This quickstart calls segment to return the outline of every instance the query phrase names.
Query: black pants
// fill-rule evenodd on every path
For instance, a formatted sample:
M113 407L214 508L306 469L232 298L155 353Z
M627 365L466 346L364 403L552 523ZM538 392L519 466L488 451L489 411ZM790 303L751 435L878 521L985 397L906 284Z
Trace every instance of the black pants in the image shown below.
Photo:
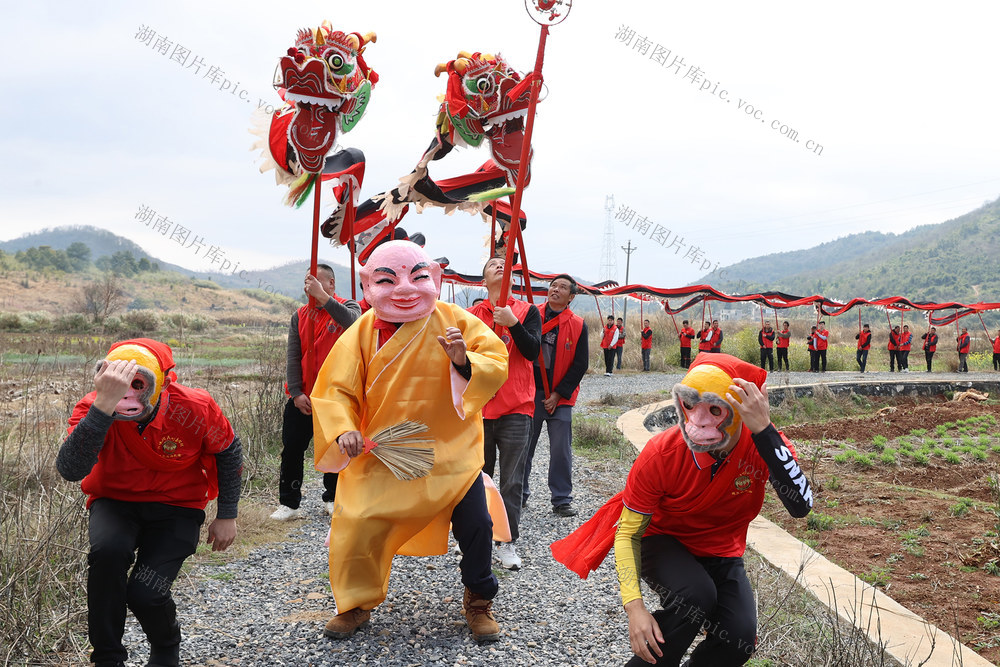
M927 372L932 372L932 359L934 355L933 351L924 350L927 369Z
M760 348L760 365L763 370L765 367L765 361L768 363L770 372L774 370L774 365L773 350L770 348Z
M1000 370L1000 353L993 353L992 362L993 360L993 367L995 371Z
M603 350L604 354L606 370L606 374L610 374L614 371L615 353L615 348L606 348Z
M304 473L304 456L313 435L313 427L312 416L303 414L294 404L291 398L286 402L283 416L282 435L282 450L280 458L279 499L280 504L295 509L299 508L302 496L301 491ZM322 498L324 502L334 501L338 476L334 473L324 473L323 480L325 489Z
M138 503L99 498L91 505L89 517L89 541L87 590L89 637L94 649L90 657L93 662L127 661L128 654L122 643L127 606L134 614L150 642L151 650L150 662L163 665L178 665L181 634L170 589L185 559L195 552L205 514L202 510L155 503Z
M651 348L642 348L641 353L643 365L643 371L649 371L651 362Z
M462 552L462 557L459 564L463 584L471 591L487 599L494 599L498 590L498 581L492 570L492 520L487 509L484 485L480 474L461 501L455 506L452 516L452 532Z
M689 368L691 361L691 347L680 347L680 364L682 368Z
M827 349L816 350L817 358L817 370L821 370L821 372L826 372L827 366Z
M815 350L809 350L810 362L810 371L814 372L818 371L818 352Z
M898 360L900 368L908 370L908 362L909 350L900 350L898 353Z
M695 557L671 535L653 535L642 539L642 577L659 595L662 608L653 614L666 641L659 646L663 653L655 664L676 667L699 631L707 628L707 636L691 654L690 667L735 667L747 663L755 648L757 618L753 592L746 575L742 557ZM636 655L627 663L627 667L640 667L648 664Z
M780 371L782 366L782 362L784 362L785 370L788 371L790 370L789 366L788 357L788 347L778 347L776 351L777 353L777 362L778 370Z
M869 350L865 349L858 349L856 355L857 362L860 368L860 372L864 373L866 369L867 361Z
M961 353L961 351L958 355L959 359L959 366L956 372L968 372L967 359L969 353Z
M897 367L901 367L901 363L899 359L899 350L889 350L890 372L895 371Z

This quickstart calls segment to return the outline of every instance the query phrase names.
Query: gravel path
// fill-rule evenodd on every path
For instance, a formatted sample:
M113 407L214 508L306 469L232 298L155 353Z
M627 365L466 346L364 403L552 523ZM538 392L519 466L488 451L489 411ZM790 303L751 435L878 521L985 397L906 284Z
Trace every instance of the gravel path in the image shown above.
M481 645L472 640L465 626L461 605L463 591L455 555L419 558L397 557L394 561L387 600L374 611L369 626L347 641L332 641L322 636L322 628L335 611L327 577L327 556L323 541L330 521L319 503L319 476L307 480L306 517L286 541L260 547L246 557L221 566L201 565L173 587L183 627L182 664L205 666L264 665L623 665L630 657L626 620L621 606L611 557L584 582L550 557L549 544L577 527L623 485L628 466L623 462L595 463L576 456L574 468L576 518L561 518L553 515L545 494L547 467L547 437L543 429L531 479L535 494L523 515L518 550L525 564L517 573L499 569L500 589L494 608L503 633L499 642ZM661 373L631 373L609 377L592 373L584 378L576 412L591 412L587 404L607 394L642 394L670 388L681 376ZM133 651L131 665L143 664L148 652L144 636L130 615L124 643ZM889 379L887 373L858 374L838 371L821 377L828 381ZM816 382L815 373L776 374L774 384ZM967 374L961 379L996 379L993 374Z

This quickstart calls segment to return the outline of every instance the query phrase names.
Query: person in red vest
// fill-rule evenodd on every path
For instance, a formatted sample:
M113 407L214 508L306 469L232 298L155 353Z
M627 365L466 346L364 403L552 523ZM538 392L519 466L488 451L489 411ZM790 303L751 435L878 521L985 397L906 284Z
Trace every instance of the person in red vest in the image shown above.
M492 478L496 465L499 451L499 486L511 532L511 542L496 544L496 554L504 568L517 571L523 564L514 545L518 538L525 465L532 428L535 392L532 363L538 356L541 336L541 316L534 305L509 297L505 307L496 306L501 290L505 263L504 257L494 257L487 261L483 270L483 280L489 297L468 310L493 329L508 348L508 376L503 385L482 409L484 433L484 472Z
M909 372L908 363L908 357L911 349L912 341L912 334L910 333L908 325L904 325L900 337L898 355L898 359L902 372L907 373Z
M791 335L788 321L782 323L782 330L777 332L776 347L778 371L781 371L783 361L786 372L790 371L788 357L788 349Z
M775 334L769 322L765 322L763 327L758 334L758 340L760 347L760 366L763 370L767 361L769 371L774 371L773 344L774 344Z
M577 289L575 280L567 274L560 274L550 282L547 301L543 316L541 352L534 365L535 389L535 407L531 438L525 467L522 502L524 507L530 495L529 483L532 461L543 423L547 424L550 456L548 482L553 510L557 516L570 517L577 514L572 505L572 409L575 404L581 381L587 369L589 357L587 328L583 319L568 309Z
M815 332L815 347L817 355L817 370L821 372L826 372L827 368L827 351L830 333L825 326L825 321L820 321Z
M1000 371L1000 330L997 330L997 336L992 340L993 348L993 366L995 371Z
M623 347L625 342L625 332L623 320L622 318L617 318L616 325L618 332L618 338L615 344L615 350L617 363L616 364L617 370L621 370L622 366Z
M869 324L865 323L861 331L855 336L857 340L857 352L856 357L861 373L866 372L867 359L869 354L872 335Z
M207 502L218 497L216 517L208 526L207 541L215 552L231 546L237 534L238 503L241 489L242 445L220 408L207 392L177 383L171 347L157 340L138 338L114 343L95 371L94 390L78 402L68 421L68 433L54 462L61 476L70 481L79 481L88 501L90 550L87 559L88 623L92 662L101 665L124 665L129 655L122 642L128 607L150 642L149 665L179 666L181 631L170 589L184 561L197 550Z
M691 344L696 335L694 330L689 324L689 320L683 320L681 328L679 332L680 350L680 364L682 368L689 368L691 361Z
M962 327L960 335L957 338L957 348L959 359L959 366L956 372L968 372L967 359L971 346L971 338L967 331L967 327Z
M648 318L643 323L643 328L641 332L641 351L643 366L643 371L650 371L652 340L653 333Z
M318 372L337 339L362 314L358 302L336 296L334 270L327 264L317 264L316 276L305 275L304 292L313 298L316 306L303 305L292 315L289 328L286 359L286 392L289 397L284 409L282 428L282 450L280 458L279 505L269 518L281 521L299 518L304 472L304 454L313 436L312 406L310 396ZM337 478L336 473L323 473L324 490L322 498L327 513L333 515ZM313 354L307 355L304 348L310 326L313 331L315 348Z
M932 372L932 359L936 350L936 346L938 342L938 338L935 327L930 327L929 331L921 336L924 341L922 346L925 353L925 357L928 373Z
M703 328L698 334L698 337L700 341L698 345L699 352L708 352L712 351L714 331L711 327L711 322L705 320Z
M900 329L898 325L890 330L887 346L890 362L890 372L894 371L901 366L899 362Z
M810 361L810 367L809 372L818 372L818 355L816 351L816 337L815 337L817 326L813 325L811 328L810 334L807 338L807 349L809 353Z
M611 376L614 369L615 353L619 331L615 324L614 316L609 315L606 320L600 345L603 351L605 363L605 376Z
M721 353L721 346L724 335L719 325L718 320L712 320L712 336L711 347L710 351L714 353Z
M613 547L615 567L634 657L626 667L637 667L649 663L677 666L698 634L708 631L689 657L691 666L732 666L746 664L756 648L757 608L743 560L749 523L760 513L768 482L791 517L803 518L812 510L813 496L807 477L797 462L794 446L770 421L765 371L727 354L699 354L683 379L672 388L679 423L651 437L633 464L622 492L615 495L575 532L551 545L553 557L583 578L598 567ZM639 581L645 580L658 596L661 608L651 613L645 605Z

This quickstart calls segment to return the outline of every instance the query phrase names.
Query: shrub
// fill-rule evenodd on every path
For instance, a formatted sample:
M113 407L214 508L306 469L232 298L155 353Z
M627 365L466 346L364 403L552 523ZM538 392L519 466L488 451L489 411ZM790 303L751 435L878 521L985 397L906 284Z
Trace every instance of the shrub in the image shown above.
M68 333L83 333L89 330L90 322L88 318L82 313L73 313L59 316L53 324L53 330L57 332Z
M145 310L132 310L125 313L122 317L123 326L127 329L138 332L146 333L155 331L159 327L160 319L156 312Z
M18 313L0 313L0 330L7 331L18 331L22 330L24 323Z

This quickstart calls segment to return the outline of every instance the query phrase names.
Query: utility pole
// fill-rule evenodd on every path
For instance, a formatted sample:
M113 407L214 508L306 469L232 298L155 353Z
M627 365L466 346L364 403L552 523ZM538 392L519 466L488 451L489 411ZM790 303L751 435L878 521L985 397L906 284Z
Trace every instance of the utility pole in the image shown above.
M613 249L615 244L613 215L615 208L614 195L607 195L604 208L606 213L606 221L602 249L602 256L599 274L602 280L611 280L618 281L617 267L616 254Z
M622 250L626 251L626 266L625 283L626 285L630 284L629 281L630 255L638 248L631 246L630 238L627 242L627 246L622 246ZM627 295L624 295L623 318L623 330L627 323Z

